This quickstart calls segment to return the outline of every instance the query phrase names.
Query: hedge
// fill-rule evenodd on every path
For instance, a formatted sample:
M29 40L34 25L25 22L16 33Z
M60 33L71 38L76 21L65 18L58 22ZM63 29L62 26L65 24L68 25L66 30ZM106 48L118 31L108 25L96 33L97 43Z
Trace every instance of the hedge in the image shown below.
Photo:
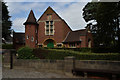
M2 44L2 49L13 49L13 44Z
M33 55L33 49L32 49L28 47L24 47L20 48L17 52L18 54L18 58L21 59L40 59L38 58L37 57Z
M52 48L55 49L60 49L61 50L62 49L67 50L71 50L81 52L87 52L100 53L120 53L120 50L116 47L97 47L93 48Z
M91 52L91 48L51 48L53 49L57 49L70 50L82 52Z
M34 49L33 51L34 55L40 58L41 59L64 59L64 57L69 56L75 56L77 60L120 60L120 53L94 53L86 52L88 53L79 52L71 50L57 49L43 49L37 48L39 49Z

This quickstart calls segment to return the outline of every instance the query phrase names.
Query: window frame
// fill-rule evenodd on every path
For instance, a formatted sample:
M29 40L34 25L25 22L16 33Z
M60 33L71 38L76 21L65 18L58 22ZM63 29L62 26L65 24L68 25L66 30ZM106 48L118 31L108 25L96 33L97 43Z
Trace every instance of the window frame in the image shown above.
M54 21L49 21L45 21L45 35L54 35L54 31L55 33L54 28ZM48 32L46 31L49 30ZM48 24L46 23L48 22ZM52 24L50 23L52 22ZM51 32L52 29L52 33ZM47 26L48 26L48 27L47 28ZM52 25L52 28L51 27Z

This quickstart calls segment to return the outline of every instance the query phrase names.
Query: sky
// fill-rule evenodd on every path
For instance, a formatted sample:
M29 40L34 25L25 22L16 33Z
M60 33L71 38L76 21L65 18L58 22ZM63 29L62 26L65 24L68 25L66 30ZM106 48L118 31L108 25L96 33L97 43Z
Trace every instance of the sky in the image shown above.
M83 2L73 2L75 1L67 2L13 2L7 1L9 2L5 1L7 2L6 4L8 7L10 17L11 16L12 26L11 28L16 32L25 32L25 26L23 24L26 20L29 14L31 9L32 9L37 20L40 18L40 17L49 6L53 8L53 11L54 9L56 13L63 19L64 19L73 31L75 30L84 29L84 28L86 25L85 19L84 21L82 14L83 12L82 10L84 7L88 2L89 1Z

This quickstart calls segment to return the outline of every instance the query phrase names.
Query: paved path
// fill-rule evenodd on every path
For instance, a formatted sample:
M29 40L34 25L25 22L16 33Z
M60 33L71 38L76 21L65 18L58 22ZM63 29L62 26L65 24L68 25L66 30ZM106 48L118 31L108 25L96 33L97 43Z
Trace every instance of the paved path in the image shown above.
M1 74L3 74L3 78L73 78L73 76L68 76L62 73L52 72L45 71L47 72L42 71L38 71L30 69L11 69L5 68L7 69L3 69L3 73Z
M0 80L1 80L2 76L2 53L0 48Z

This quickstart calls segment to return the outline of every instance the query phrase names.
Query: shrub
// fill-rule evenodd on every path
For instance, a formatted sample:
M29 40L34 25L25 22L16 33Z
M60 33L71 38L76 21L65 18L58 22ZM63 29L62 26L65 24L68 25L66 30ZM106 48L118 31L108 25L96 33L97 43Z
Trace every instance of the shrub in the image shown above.
M33 55L33 49L32 49L28 47L24 47L20 48L17 52L18 54L18 58L21 59L39 59Z
M91 52L91 48L52 48L55 49L57 49L61 50L59 49L70 50L82 52Z
M42 55L44 58L45 59L64 59L64 57L71 56L75 56L77 60L120 60L119 56L120 58L120 54L118 53L92 53L86 52L86 53L74 51L72 50L57 49L34 49L34 52L37 52L33 54L38 54L36 56L40 58L41 58ZM39 57L38 55L39 53Z
M118 53L119 51L119 49L115 47L94 47L96 48L92 48L91 51L95 53Z
M2 49L13 49L13 44L2 44Z

